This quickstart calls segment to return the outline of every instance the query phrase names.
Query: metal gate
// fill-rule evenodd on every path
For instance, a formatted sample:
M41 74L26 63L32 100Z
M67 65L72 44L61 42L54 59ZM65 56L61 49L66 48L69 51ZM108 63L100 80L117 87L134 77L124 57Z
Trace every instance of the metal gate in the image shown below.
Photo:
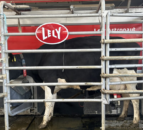
M102 130L105 130L105 104L109 104L111 100L112 101L123 100L139 99L143 99L143 97L123 98L114 99L110 99L109 94L112 93L118 93L120 92L118 91L109 90L109 85L114 84L143 83L143 79L142 81L119 82L110 83L109 81L109 77L120 76L128 76L143 77L143 74L127 75L117 75L109 74L109 69L111 68L138 67L142 67L143 65L115 65L109 65L109 60L119 59L125 60L129 58L132 59L143 59L143 56L139 56L137 57L135 56L131 57L127 56L121 57L115 57L109 56L109 51L116 51L114 50L123 51L132 51L136 50L140 51L143 50L142 48L140 49L135 48L131 49L126 48L126 49L117 48L113 49L110 49L109 46L110 43L135 42L143 42L143 39L129 39L117 40L119 39L111 40L109 39L109 35L113 33L118 33L125 34L123 33L131 34L135 33L142 34L143 32L134 32L110 31L110 17L118 16L123 17L133 16L139 17L143 16L143 14L142 13L130 14L110 14L110 12L105 11L105 0L100 0L101 4L101 13L93 14L79 14L57 15L24 15L6 16L3 12L3 5L4 5L14 10L18 14L20 13L19 12L13 9L11 6L4 2L1 2L0 12L1 18L1 50L2 58L0 59L2 63L2 74L0 77L3 78L3 93L0 94L1 97L4 97L4 102L5 124L5 130L9 130L9 113L11 113L10 104L10 103L37 102L101 102L102 106ZM6 19L13 19L34 18L65 18L67 17L101 17L102 22L101 23L101 31L95 32L96 31L80 32L69 32L70 35L79 34L101 34L101 49L78 49L78 51L83 52L101 52L101 65L99 66L55 66L46 66L40 67L42 66L24 67L9 67L8 58L8 53L18 53L16 52L25 53L29 53L27 52L34 53L46 53L53 52L51 53L72 52L77 52L77 49L73 49L47 50L8 50L7 41L7 37L10 36L31 36L36 34L34 33L8 33L7 30ZM10 97L10 91L9 87L12 85L9 82L9 70L21 70L25 69L29 70L36 69L40 70L45 69L95 69L100 68L101 70L101 83L97 82L83 83L40 83L18 84L12 84L15 86L40 86L45 85L50 86L50 85L54 86L67 85L78 85L83 86L88 84L93 85L101 85L103 93L102 94L102 98L100 99L60 99L44 100L46 99L39 100L35 99L23 100L11 100ZM119 93L133 93L133 92L127 90L123 90L123 91ZM105 22L106 24L106 40L105 37ZM136 91L135 93L142 93L142 91ZM99 6L100 8L100 3Z

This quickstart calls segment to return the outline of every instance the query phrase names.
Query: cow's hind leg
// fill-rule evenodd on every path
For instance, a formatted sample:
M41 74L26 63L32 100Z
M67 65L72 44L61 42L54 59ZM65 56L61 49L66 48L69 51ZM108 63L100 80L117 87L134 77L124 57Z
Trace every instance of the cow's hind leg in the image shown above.
M132 100L133 107L134 111L134 114L133 123L131 127L134 128L139 126L140 117L139 112L139 100ZM130 97L135 97L140 96L140 94L130 94Z
M45 112L43 117L43 121L42 122L39 126L40 130L41 128L45 128L46 127L49 120L51 119L52 115L50 115L50 114L53 109L52 105L53 106L54 106L52 102L45 102ZM41 86L45 91L45 99L52 99L53 95L52 96L51 89L47 86ZM53 112L52 113L53 115Z
M128 109L130 100L125 100L123 104L123 107L121 115L117 118L118 121L122 121L125 120L125 119L127 116ZM129 97L129 94L122 94L122 97Z

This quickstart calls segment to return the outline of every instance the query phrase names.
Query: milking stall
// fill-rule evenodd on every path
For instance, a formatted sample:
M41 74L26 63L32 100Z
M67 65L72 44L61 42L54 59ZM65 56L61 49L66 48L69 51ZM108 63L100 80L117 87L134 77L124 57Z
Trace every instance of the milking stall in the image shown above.
M0 35L1 57L0 61L1 69L0 81L1 85L0 90L0 130L37 130L41 129L48 130L117 130L138 130L143 129L143 71L143 1L141 0L19 0L8 0L4 1L0 1Z

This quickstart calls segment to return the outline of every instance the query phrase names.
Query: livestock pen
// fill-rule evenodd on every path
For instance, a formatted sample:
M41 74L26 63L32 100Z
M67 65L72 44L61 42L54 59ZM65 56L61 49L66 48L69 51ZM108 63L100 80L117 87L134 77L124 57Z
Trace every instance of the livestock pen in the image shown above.
M38 111L38 107L37 102L45 102L45 104L49 102L84 102L84 110L85 114L101 114L102 119L101 124L102 124L101 129L105 130L106 123L108 127L108 124L105 120L105 114L113 115L117 115L121 113L120 105L120 101L125 100L135 100L142 99L142 96L135 97L117 98L111 98L109 94L115 94L119 93L132 94L138 93L142 94L142 90L133 90L135 91L127 90L110 90L110 85L134 84L138 83L142 84L143 80L134 81L130 81L110 82L109 79L111 77L142 77L143 75L142 73L138 74L127 74L129 73L121 74L110 74L110 68L114 69L123 68L138 68L138 72L142 72L142 62L143 56L114 56L110 56L110 52L117 52L115 51L123 52L130 51L132 52L137 51L139 52L143 50L142 48L110 48L110 44L117 43L122 44L126 43L137 42L141 47L143 42L142 35L142 20L143 12L142 8L130 8L131 0L128 1L127 8L119 9L111 9L114 8L114 4L109 4L105 5L105 0L100 0L98 5L91 4L83 5L79 5L80 3L70 6L70 9L59 9L58 3L55 10L46 9L46 11L36 8L32 8L32 12L30 6L20 6L18 1L11 1L11 5L5 2L1 2L1 48L2 76L1 74L3 89L3 93L1 93L1 97L4 97L4 104L5 126L5 130L9 130L9 115L13 116L22 112L27 111L25 114L31 114L35 115ZM56 69L60 70L73 69L101 69L101 82L72 82L57 83L53 82L43 83L35 83L34 81L22 83L12 83L14 87L19 86L23 86L23 88L28 86L32 86L33 94L34 98L33 99L22 99L12 100L10 96L10 90L11 84L9 70L23 70L24 74L29 70L47 70L45 69L51 70ZM9 66L9 61L8 54L13 53L13 54L26 53L65 53L63 56L67 53L86 52L84 53L97 52L101 52L101 65L96 65L88 66L84 65L76 66L65 66L63 62L63 66L25 66L25 64L22 64L23 67L13 67ZM35 32L38 26L47 23L52 23L60 23L65 26L68 30L69 35L68 39L72 39L76 37L94 36L101 36L101 48L85 49L57 49L37 50L43 43L39 41L35 36ZM34 99L38 97L38 92L36 86L51 86L84 86L88 85L93 86L101 86L102 94L96 98L72 99ZM110 65L110 60L139 60L140 64L136 64ZM20 106L12 109L11 104L14 103L22 103ZM110 36L120 36L126 39L110 39ZM110 108L110 102L117 102L114 104L117 108ZM103 107L96 109L95 101ZM34 4L33 1L25 1L22 3L27 3ZM42 0L41 2L53 2L49 0L50 1ZM95 106L89 111L89 106ZM10 12L9 9L11 9L16 12ZM140 122L140 128L142 128L142 122ZM92 2L87 0L80 0L86 2L84 1ZM79 2L79 0L71 0L74 1ZM18 4L14 5L12 4L13 2ZM67 3L71 1L66 0ZM7 7L5 8L3 12L3 7ZM82 92L86 94L85 90ZM65 2L64 0L60 2ZM106 104L107 110L105 107ZM55 0L55 2L59 2ZM61 4L61 6L65 6ZM35 103L34 105L31 103ZM81 129L80 127L77 129Z

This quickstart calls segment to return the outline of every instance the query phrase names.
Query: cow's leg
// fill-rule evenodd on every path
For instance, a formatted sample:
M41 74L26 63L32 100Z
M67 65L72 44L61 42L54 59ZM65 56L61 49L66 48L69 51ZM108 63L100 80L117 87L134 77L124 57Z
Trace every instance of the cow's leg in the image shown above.
M136 126L135 127L138 125L140 119L139 112L139 100L132 100L134 111L134 112L133 126L132 127ZM122 70L118 70L119 73L122 74L135 74L137 73L133 70L123 69ZM135 77L121 77L121 80L124 81L137 81L137 78ZM132 91L136 90L136 85L138 84L126 84L126 89L129 90L134 90ZM130 97L134 97L141 96L139 94L129 94Z
M117 119L118 121L122 121L125 120L125 119L127 116L128 109L130 100L125 100L123 104L123 107L122 112L118 118ZM129 97L129 94L122 94L122 97Z
M133 105L134 112L133 125L132 127L137 127L139 123L140 119L139 110L139 100L131 100ZM130 97L136 97L141 95L139 94L130 94L129 93Z
M42 122L39 126L40 130L41 128L45 128L46 127L49 120L51 119L52 115L50 115L50 114L52 110L52 108L50 108L54 105L53 104L52 102L45 102L45 112L43 117L43 121ZM52 99L53 95L52 96L51 89L47 86L41 86L45 91L45 99ZM52 113L53 115L53 112Z
M50 113L50 118L49 116L50 121L53 116L54 109L55 103L56 102L51 102ZM57 93L55 93L54 95L53 93L52 99L57 99Z

